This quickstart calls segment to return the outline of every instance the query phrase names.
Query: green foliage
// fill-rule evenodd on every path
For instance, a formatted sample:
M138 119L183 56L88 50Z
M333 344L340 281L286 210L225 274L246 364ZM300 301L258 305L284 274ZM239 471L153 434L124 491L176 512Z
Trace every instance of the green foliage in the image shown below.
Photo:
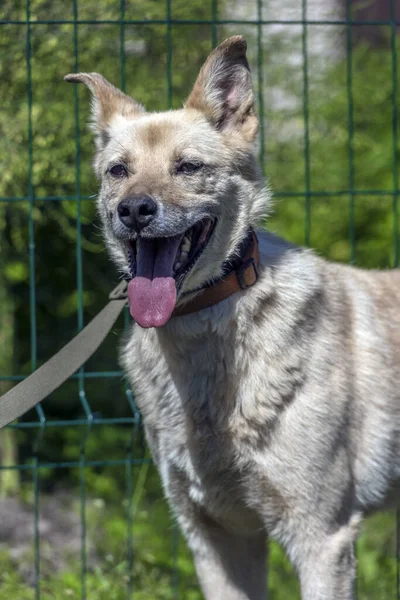
M310 221L310 245L324 255L334 260L348 262L353 255L357 265L372 268L386 268L395 264L395 249L398 245L399 213L393 209L397 201L394 192L399 185L394 142L395 138L392 125L393 109L392 56L390 52L360 46L353 54L352 64L353 78L351 92L353 111L351 121L348 113L349 93L345 60L335 63L323 74L314 79L310 75L309 102L309 191L305 186L304 131L300 108L277 110L277 123L285 121L286 137L275 136L267 146L271 160L266 162L266 169L273 186L284 197L278 201L275 215L267 225L299 244L305 244L306 218ZM397 143L397 158L400 151L399 137ZM292 193L299 193L299 197L291 198ZM351 125L354 133L350 137ZM307 197L307 190L313 195Z

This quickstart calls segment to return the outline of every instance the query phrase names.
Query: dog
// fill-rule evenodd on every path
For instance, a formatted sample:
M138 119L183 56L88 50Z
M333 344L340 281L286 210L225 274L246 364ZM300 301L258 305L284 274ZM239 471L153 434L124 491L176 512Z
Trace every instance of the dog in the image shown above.
M351 600L354 596L355 563L354 546L362 517L377 508L394 506L400 495L400 271L368 271L331 263L270 233L255 229L271 208L270 192L263 185L254 152L257 124L245 40L238 35L225 40L207 57L183 109L151 114L95 72L66 75L66 81L86 83L93 95L93 124L96 141L94 167L102 186L97 201L108 249L122 274L130 280L127 294L134 321L121 361L133 386L144 421L145 432L167 496L193 554L199 580L206 600L259 600L266 597L267 535L281 542L298 573L303 600Z

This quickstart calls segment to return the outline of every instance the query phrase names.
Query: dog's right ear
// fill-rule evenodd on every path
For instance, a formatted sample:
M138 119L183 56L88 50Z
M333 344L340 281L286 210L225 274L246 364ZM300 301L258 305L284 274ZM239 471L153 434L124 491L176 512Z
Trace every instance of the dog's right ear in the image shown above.
M75 83L83 83L90 89L93 98L92 105L92 128L96 134L96 140L99 148L105 145L108 139L108 127L113 117L117 115L121 115L127 117L133 117L144 112L144 108L128 96L114 86L100 74L96 73L78 73L76 74L69 74L64 77L64 81Z

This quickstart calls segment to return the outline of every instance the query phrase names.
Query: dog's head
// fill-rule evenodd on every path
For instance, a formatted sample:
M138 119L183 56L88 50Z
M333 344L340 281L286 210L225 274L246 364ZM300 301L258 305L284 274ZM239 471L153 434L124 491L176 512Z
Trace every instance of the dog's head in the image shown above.
M257 130L257 119L254 112L250 71L246 57L246 42L241 36L235 36L226 40L211 53L201 70L183 109L159 113L151 113L113 86L98 73L67 74L66 81L86 83L93 95L93 126L96 136L95 170L102 183L98 203L109 250L123 272L132 276L128 291L132 317L143 327L162 326L168 321L182 293L199 288L207 282L221 275L224 262L233 257L249 228L255 225L266 207L267 196L263 193L253 148Z

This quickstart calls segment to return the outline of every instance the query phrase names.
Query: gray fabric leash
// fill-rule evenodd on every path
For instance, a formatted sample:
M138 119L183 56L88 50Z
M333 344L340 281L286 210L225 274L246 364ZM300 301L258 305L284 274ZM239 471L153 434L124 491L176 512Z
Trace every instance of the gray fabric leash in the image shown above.
M110 301L93 320L56 354L28 377L5 394L0 397L0 429L26 412L45 398L62 384L90 358L108 334L127 302L127 282L123 281L109 294Z

